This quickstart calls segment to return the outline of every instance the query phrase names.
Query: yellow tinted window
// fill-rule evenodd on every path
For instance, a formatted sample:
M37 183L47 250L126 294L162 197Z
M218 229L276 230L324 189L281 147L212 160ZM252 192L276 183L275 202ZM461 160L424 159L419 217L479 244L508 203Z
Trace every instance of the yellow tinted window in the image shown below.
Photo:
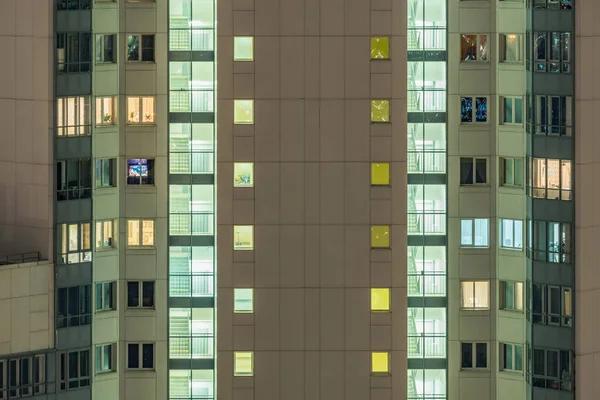
M234 250L253 250L253 226L234 226Z
M371 185L390 185L390 168L389 163L372 163L371 166Z
M254 124L253 100L234 100L234 124Z
M377 374L384 374L389 373L389 369L388 354L387 352L372 352L372 373Z
M234 352L234 375L239 376L253 376L253 352Z
M389 248L389 226L371 226L371 248Z
M253 48L253 37L234 37L234 61L254 61Z
M371 311L390 311L390 292L389 288L371 288Z
M371 122L389 122L390 119L389 116L390 109L388 100L371 100Z
M389 59L389 37L372 37L371 40L371 59Z

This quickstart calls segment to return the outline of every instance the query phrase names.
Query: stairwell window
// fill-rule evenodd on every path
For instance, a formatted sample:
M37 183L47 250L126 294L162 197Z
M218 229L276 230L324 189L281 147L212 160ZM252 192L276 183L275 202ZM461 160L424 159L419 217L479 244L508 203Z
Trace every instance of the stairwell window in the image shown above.
M487 184L487 158L460 158L460 185Z
M461 219L461 247L489 247L489 219Z
M523 372L523 346L518 344L500 343L500 368L502 371L519 372Z
M117 224L116 220L106 220L102 221L96 221L96 250L111 249L116 248L117 245L116 240L116 230Z
M155 124L155 97L151 96L141 97L136 96L132 97L127 97L127 107L128 117L127 124L146 124L151 125Z
M154 369L154 343L128 343L127 348L128 348L127 357L127 369L147 369L149 370Z
M371 60L385 60L389 59L389 37L371 37L370 41L371 49Z
M155 281L127 281L127 308L154 308L155 302Z
M115 343L110 344L97 345L95 348L95 357L96 373L102 373L113 372L117 370L117 360L116 356L117 352L117 346Z
M486 123L488 119L488 97L479 97L461 97L461 123L465 124L470 123Z
M112 282L96 283L96 303L95 308L96 312L103 311L107 311L116 310L116 297L117 293L116 286L116 282Z
M371 375L390 375L389 356L389 352L371 352Z
M131 34L127 36L127 61L134 62L132 61L151 62L155 62L155 35L152 35Z
M390 288L371 288L371 311L381 312L390 310Z
M60 137L83 136L91 134L91 127L90 98L86 96L79 96L75 97L61 97L57 98L57 135Z
M488 347L487 343L461 343L461 369L488 369Z
M107 126L114 125L116 121L116 104L117 102L115 97L97 97L95 105L95 120L96 126Z
M96 64L107 63L112 63L116 62L116 52L114 51L116 40L116 35L110 34L100 34L96 35L96 39L95 43L96 47L96 57L95 55Z
M234 187L254 187L254 163L234 163Z
M390 123L390 100L371 100L371 123Z
M507 125L523 125L523 102L522 97L501 97L501 115L503 115L502 124Z
M371 186L390 186L390 163L371 163Z
M234 52L233 61L254 61L254 37L250 36L246 37L238 36L234 36Z
M499 34L499 62L504 63L521 63L523 60L523 39L522 35L516 34Z
M234 250L254 250L254 226L234 226Z
M523 236L524 228L522 220L500 219L500 247L505 249L518 250L523 250Z
M522 311L524 302L523 283L521 282L503 281L499 281L499 308L503 310Z
M466 310L484 310L489 309L489 281L461 281L461 301L460 308Z
M150 219L130 219L127 221L128 231L128 236L127 245L130 247L154 247L155 243L155 221Z
M254 100L247 99L249 100L234 100L234 124L254 124Z
M463 34L460 36L461 44L461 61L488 61L488 52L487 35L483 34Z
M234 376L253 376L253 371L254 363L253 356L254 356L253 352L234 352Z
M524 174L523 163L524 165L523 159L519 158L499 157L500 165L500 184L503 186L511 187L516 187L523 188L523 178Z
M234 296L234 313L253 313L253 306L254 290L251 288L235 288L233 292Z

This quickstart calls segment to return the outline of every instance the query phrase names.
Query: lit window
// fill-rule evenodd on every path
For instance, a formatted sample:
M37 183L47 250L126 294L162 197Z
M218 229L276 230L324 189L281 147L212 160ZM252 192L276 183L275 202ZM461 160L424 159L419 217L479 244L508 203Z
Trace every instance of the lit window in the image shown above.
M96 345L96 373L112 372L116 371L116 344L106 344L102 345Z
M102 283L96 283L96 304L95 311L101 311L116 310L116 282L106 282Z
M89 135L91 131L90 127L91 123L90 108L90 102L89 97L82 96L78 97L61 97L57 98L57 121L56 123L58 136L74 136Z
M128 236L127 245L131 247L154 247L154 220L140 219L130 219L127 221L128 227Z
M489 247L489 219L461 219L461 247Z
M234 313L253 313L253 288L234 288Z
M154 159L127 159L127 185L154 185Z
M234 124L254 124L254 100L234 100Z
M523 221L520 220L502 219L500 221L500 247L506 249L523 250Z
M499 62L504 63L512 62L514 63L518 62L522 62L522 35L514 34L499 34Z
M523 102L521 97L501 97L501 103L503 110L500 111L503 116L502 124L506 124L523 125Z
M127 35L127 61L136 61L153 62L155 58L154 46L155 40L154 35Z
M92 261L91 244L91 231L90 223L78 223L74 224L62 224L58 226L60 240L61 252L59 261L63 264L67 264L84 262L88 262Z
M100 221L96 222L96 250L116 248L116 221L110 220Z
M128 343L127 364L127 369L154 369L154 343Z
M371 100L371 122L384 122L382 123L390 122L390 107L389 100Z
M501 360L500 367L501 370L506 371L521 372L523 369L523 346L521 345L504 343L500 343Z
M464 158L460 157L460 184L462 185L483 184L487 183L487 159L483 158Z
M389 374L389 354L386 352L372 352L372 363L371 370L372 374L377 375L382 374L380 375Z
M572 172L571 168L572 164L571 160L566 160L539 158L529 158L529 171L528 194L533 197L538 198L544 198L554 200L572 200L572 195L571 178Z
M127 100L128 124L155 124L155 97L128 97Z
M97 126L108 125L114 125L116 118L116 98L112 97L97 97L95 106L96 108L95 112L96 112L95 122Z
M155 281L127 281L127 307L134 308L140 307L143 308L154 308Z
M96 36L96 63L113 63L116 61L116 57L114 55L114 51L115 35L109 34L101 34Z
M488 356L487 347L487 343L461 343L461 368L464 369L483 369L487 368L487 360Z
M569 136L572 134L573 108L573 100L571 96L551 96L538 95L534 96L528 96L528 103L527 108L531 115L527 121L533 121L533 126L528 127L530 132L537 135L560 136Z
M371 226L371 248L389 248L390 246L389 234L390 228L389 226Z
M571 73L571 61L573 53L573 47L571 43L571 32L531 32L532 42L527 55L527 69L539 72L564 73ZM548 0L556 4L558 3L554 0Z
M370 39L371 47L371 59L375 60L376 59L389 59L389 37L373 37Z
M253 163L234 163L234 187L253 187L254 185Z
M390 311L390 288L371 288L371 311Z
M500 184L504 186L523 187L523 159L519 158L510 158L500 157Z
M568 287L563 287L551 285L533 284L531 292L531 303L528 305L531 309L532 320L535 323L568 327L572 327L572 288Z
M253 376L253 352L234 352L234 376Z
M489 281L461 281L461 308L474 310L479 309L489 309Z
M499 308L504 310L523 311L523 282L500 281L499 298Z
M371 185L381 185L385 186L390 184L390 167L389 163L371 163Z
M254 61L253 42L254 37L234 37L234 61Z
M234 250L254 250L253 243L253 226L234 226Z
M112 187L116 186L115 176L116 166L116 159L97 159L96 162L96 183L95 181L96 188Z
M487 40L487 35L465 34L461 34L461 61L488 61Z
M487 122L488 111L487 104L487 97L461 97L461 123L483 123Z

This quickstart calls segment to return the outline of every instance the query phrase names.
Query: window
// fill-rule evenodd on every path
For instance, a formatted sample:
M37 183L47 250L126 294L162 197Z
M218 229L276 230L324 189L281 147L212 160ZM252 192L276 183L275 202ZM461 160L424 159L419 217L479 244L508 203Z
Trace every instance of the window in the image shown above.
M532 386L542 388L555 390L572 391L574 382L573 369L573 355L571 351L565 350L551 349L528 348L528 357L529 361L527 365L528 375L532 374L534 376L528 376L528 382L531 382Z
M487 122L487 97L461 97L461 123L473 123L474 120L476 124L477 123L483 123ZM475 107L473 103L475 99Z
M83 10L90 9L91 0L57 0L57 10Z
M91 285L75 286L57 289L57 305L56 322L57 328L61 328L73 326L89 325L91 322L92 305Z
M487 40L487 35L481 34L461 34L461 61L488 61Z
M234 352L234 376L253 376L253 352Z
M101 34L96 36L96 63L112 63L116 62L115 52L113 51L114 47L114 42L116 44L115 35L109 34Z
M486 369L488 366L487 360L488 356L487 347L487 343L461 343L461 369Z
M46 363L44 354L37 354L24 357L0 360L0 399L28 397L44 394L46 389L45 380Z
M389 59L389 37L373 37L370 39L371 51L371 59L374 60L384 59Z
M371 248L375 249L376 248L390 248L390 243L389 234L390 228L389 226L371 226Z
M389 163L371 163L371 185L376 186L385 186L390 185L390 167Z
M523 221L519 220L504 219L500 219L500 247L505 249L522 250L523 248Z
M128 124L155 124L155 97L127 97Z
M234 250L254 250L253 241L253 226L234 226Z
M154 44L155 40L154 35L141 35L137 34L133 35L127 35L127 61L133 61L154 62L155 60Z
M523 102L521 97L501 97L501 107L502 105L501 115L503 115L502 123L506 125L506 124L523 125Z
M528 52L527 69L539 72L562 73L571 73L572 48L571 43L571 32L534 32L530 34L532 41L530 48L532 52Z
M461 247L489 247L489 219L461 219Z
M116 185L115 173L116 169L116 159L96 159L96 180L95 184L96 188L115 187Z
M527 256L537 261L543 261L555 263L570 263L571 243L571 225L568 223L537 221L528 220L527 233Z
M113 220L107 220L103 221L96 221L96 250L109 249L116 248L116 229L117 223Z
M57 97L57 136L62 137L79 136L91 134L91 128L90 101L88 96L79 96L77 97Z
M56 164L57 184L57 201L72 200L91 198L91 160L88 158L82 158L80 159L58 160Z
M546 8L551 9L572 9L572 0L527 0L527 7L530 8L542 9Z
M95 347L96 351L95 355L96 365L96 373L112 372L116 371L116 344L106 344L102 345L98 345Z
M572 162L569 160L538 158L529 158L528 194L535 198L542 198L554 200L572 200L572 185L571 181L572 171Z
M523 287L523 282L501 281L499 283L499 309L505 310L522 311L523 309L524 298Z
M147 219L128 219L127 223L128 225L128 236L127 245L130 247L154 247L155 243L155 221Z
M95 120L96 126L114 125L116 118L116 106L117 102L115 97L97 97L95 107L96 105L96 113Z
M371 288L371 311L390 311L390 288Z
M516 344L500 343L500 370L505 371L522 372L523 368L523 346Z
M542 324L568 327L572 327L572 289L567 287L539 284L533 284L530 302L531 308L531 314L533 322Z
M522 46L522 35L516 34L499 34L499 62L504 63L518 63L522 62L522 55L523 51Z
M129 343L128 346L127 363L128 369L154 369L154 343Z
M371 371L373 375L388 375L390 371L389 370L389 354L386 352L372 352L371 362Z
M243 37L235 36L234 39L234 61L254 61L253 37Z
M234 313L253 313L253 288L234 288Z
M57 51L56 56L58 73L83 73L91 71L91 33L85 33L71 32L69 33L57 33Z
M90 386L90 354L89 350L82 350L60 353L58 356L60 360L60 370L58 374L59 385L59 390L64 391L62 390L76 389L82 387L86 387Z
M127 159L127 185L154 185L154 159Z
M487 159L483 158L460 158L460 184L462 185L483 184L487 183Z
M523 187L523 159L519 158L510 158L500 157L500 184L503 186Z
M489 309L489 281L461 281L461 308L474 310L481 309Z
M371 100L371 122L380 123L386 123L390 122L390 104L389 100Z
M568 96L549 96L537 95L533 96L529 95L527 109L528 107L528 132L537 135L562 136L570 136L572 133L573 107L572 97Z
M234 100L234 124L254 124L254 100Z
M254 182L253 163L234 163L234 187L254 187Z
M127 307L132 308L140 307L143 308L154 308L155 300L154 302L155 282L153 281L127 281Z
M91 243L91 224L89 223L62 224L57 227L60 244L61 253L58 261L62 264L67 264L85 262L92 262Z
M116 310L116 297L117 293L116 288L116 282L106 282L102 283L96 283L96 311L103 311Z

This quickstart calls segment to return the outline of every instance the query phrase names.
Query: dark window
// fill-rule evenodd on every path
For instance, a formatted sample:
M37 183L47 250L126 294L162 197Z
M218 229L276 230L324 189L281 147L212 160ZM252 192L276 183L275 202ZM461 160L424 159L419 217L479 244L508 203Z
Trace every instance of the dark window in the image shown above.
M128 159L127 164L127 185L154 185L154 159Z
M57 33L57 52L56 56L58 73L82 73L91 71L91 33L82 33L72 32L70 33Z
M91 160L88 158L79 159L63 160L57 161L56 167L57 181L57 201L91 198L92 187L91 166Z
M476 97L476 122L486 122L487 120L487 98L485 97Z
M139 368L139 346L136 342L136 344L128 344L128 368Z
M91 323L91 285L81 286L77 286L66 288L62 288L58 289L57 302L57 328L61 328L69 326L73 326L86 325Z
M533 49L527 52L527 69L539 72L562 73L571 73L571 67L572 50L571 41L571 32L535 32L531 35L532 39L532 44L528 45L528 49ZM553 2L556 0L548 0Z
M116 186L115 177L116 159L100 159L96 161L96 188L105 187L112 187Z
M83 10L90 9L91 0L57 0L57 10Z
M127 61L143 61L150 62L154 61L154 35L128 35L127 40Z
M460 185L476 184L487 183L487 159L475 158L460 158Z
M486 368L487 366L487 344L485 343L476 343L476 368Z
M115 282L96 283L96 311L115 310L114 302L114 298L115 294L114 292L115 286Z
M464 368L472 368L473 366L473 347L472 343L462 343L462 362L461 367Z
M128 292L128 301L127 303L128 307L138 307L139 305L139 282L135 281L131 282L131 281L127 283Z
M96 63L112 63L116 61L114 50L115 36L113 35L96 35Z
M142 307L154 307L154 282L152 281L144 281L146 282L142 282L143 290L143 298Z
M128 281L127 284L127 291L128 307L135 307L154 308L154 281ZM139 297L141 292L141 298Z
M142 347L142 368L150 368L148 369L154 368L154 355L153 353L154 349L154 345L152 344L143 344Z
M476 159L476 164L475 168L476 174L476 178L475 183L486 183L487 179L487 160L485 159Z

